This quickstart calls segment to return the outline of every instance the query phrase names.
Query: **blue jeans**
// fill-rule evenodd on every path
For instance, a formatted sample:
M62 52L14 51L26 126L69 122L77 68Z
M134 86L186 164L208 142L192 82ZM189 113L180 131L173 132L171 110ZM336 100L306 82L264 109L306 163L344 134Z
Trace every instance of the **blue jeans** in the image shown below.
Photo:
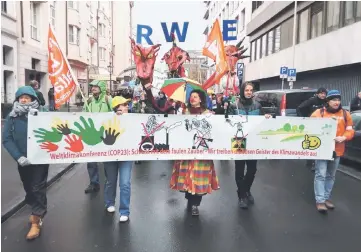
M96 184L99 185L99 173L97 163L87 163L87 168L90 180L91 185L92 184Z
M104 165L105 174L106 178L106 182L104 188L104 198L106 207L113 206L115 205L116 191L116 187L118 176L119 172L119 186L120 192L119 199L120 197L119 211L120 215L129 216L130 212L129 209L131 193L131 174L133 163L132 161L118 161L116 162L105 162Z
M315 170L314 187L316 203L324 203L325 201L330 199L331 194L333 186L335 181L335 177L340 160L340 157L335 157L335 159L333 160L316 160L315 165Z

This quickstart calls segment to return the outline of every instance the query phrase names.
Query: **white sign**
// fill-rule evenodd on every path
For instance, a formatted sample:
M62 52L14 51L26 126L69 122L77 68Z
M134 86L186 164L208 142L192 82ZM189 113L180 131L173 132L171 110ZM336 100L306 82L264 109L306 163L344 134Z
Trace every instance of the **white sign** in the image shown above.
M334 138L336 134L336 123L333 119L319 118L280 117L267 119L262 116L231 116L227 117L220 115L169 115L129 114L118 116L111 112L107 113L84 113L44 112L34 116L29 115L28 136L28 159L34 164L39 164L97 162L127 160L181 160L206 159L213 160L248 159L316 159L331 160L334 147Z

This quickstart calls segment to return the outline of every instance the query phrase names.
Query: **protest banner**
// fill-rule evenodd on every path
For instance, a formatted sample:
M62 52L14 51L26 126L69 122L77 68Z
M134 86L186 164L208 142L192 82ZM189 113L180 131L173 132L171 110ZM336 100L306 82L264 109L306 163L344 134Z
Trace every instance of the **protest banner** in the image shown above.
M169 115L129 114L118 116L113 113L59 113L44 112L33 116L29 114L28 139L28 159L34 164L70 163L118 161L123 160L183 160L204 159L215 160L248 159L318 159L331 160L334 148L334 139L336 135L336 121L328 118L312 118L280 117L267 119L262 116L231 116L227 117L220 115Z

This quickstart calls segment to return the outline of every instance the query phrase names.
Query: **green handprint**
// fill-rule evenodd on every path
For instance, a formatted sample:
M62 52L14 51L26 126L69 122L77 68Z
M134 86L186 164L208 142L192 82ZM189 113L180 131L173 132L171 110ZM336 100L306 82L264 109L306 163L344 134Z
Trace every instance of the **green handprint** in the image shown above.
M34 130L35 136L36 138L40 138L41 139L36 142L40 143L45 142L50 142L54 143L59 142L62 140L62 135L56 128L52 127L52 131L49 131L43 128L39 128L38 130Z
M74 126L78 128L79 131L73 130L71 130L72 133L81 136L83 142L87 144L92 146L101 143L102 141L101 137L103 136L104 130L104 126L100 127L99 131L95 128L93 120L90 118L88 119L88 123L81 115L80 119L84 126L83 128L78 122L74 122Z

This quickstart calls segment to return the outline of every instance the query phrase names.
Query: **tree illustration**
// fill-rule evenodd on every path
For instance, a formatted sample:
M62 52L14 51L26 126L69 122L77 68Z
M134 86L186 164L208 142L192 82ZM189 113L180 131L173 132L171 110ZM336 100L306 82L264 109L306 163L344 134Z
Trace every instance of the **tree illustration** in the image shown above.
M292 127L292 131L295 132L298 130L298 126L297 125L293 125Z
M283 130L287 132L291 131L291 125L288 123L287 123L283 126Z
M306 127L302 124L298 126L300 127L299 128L300 132L303 132L305 128Z

